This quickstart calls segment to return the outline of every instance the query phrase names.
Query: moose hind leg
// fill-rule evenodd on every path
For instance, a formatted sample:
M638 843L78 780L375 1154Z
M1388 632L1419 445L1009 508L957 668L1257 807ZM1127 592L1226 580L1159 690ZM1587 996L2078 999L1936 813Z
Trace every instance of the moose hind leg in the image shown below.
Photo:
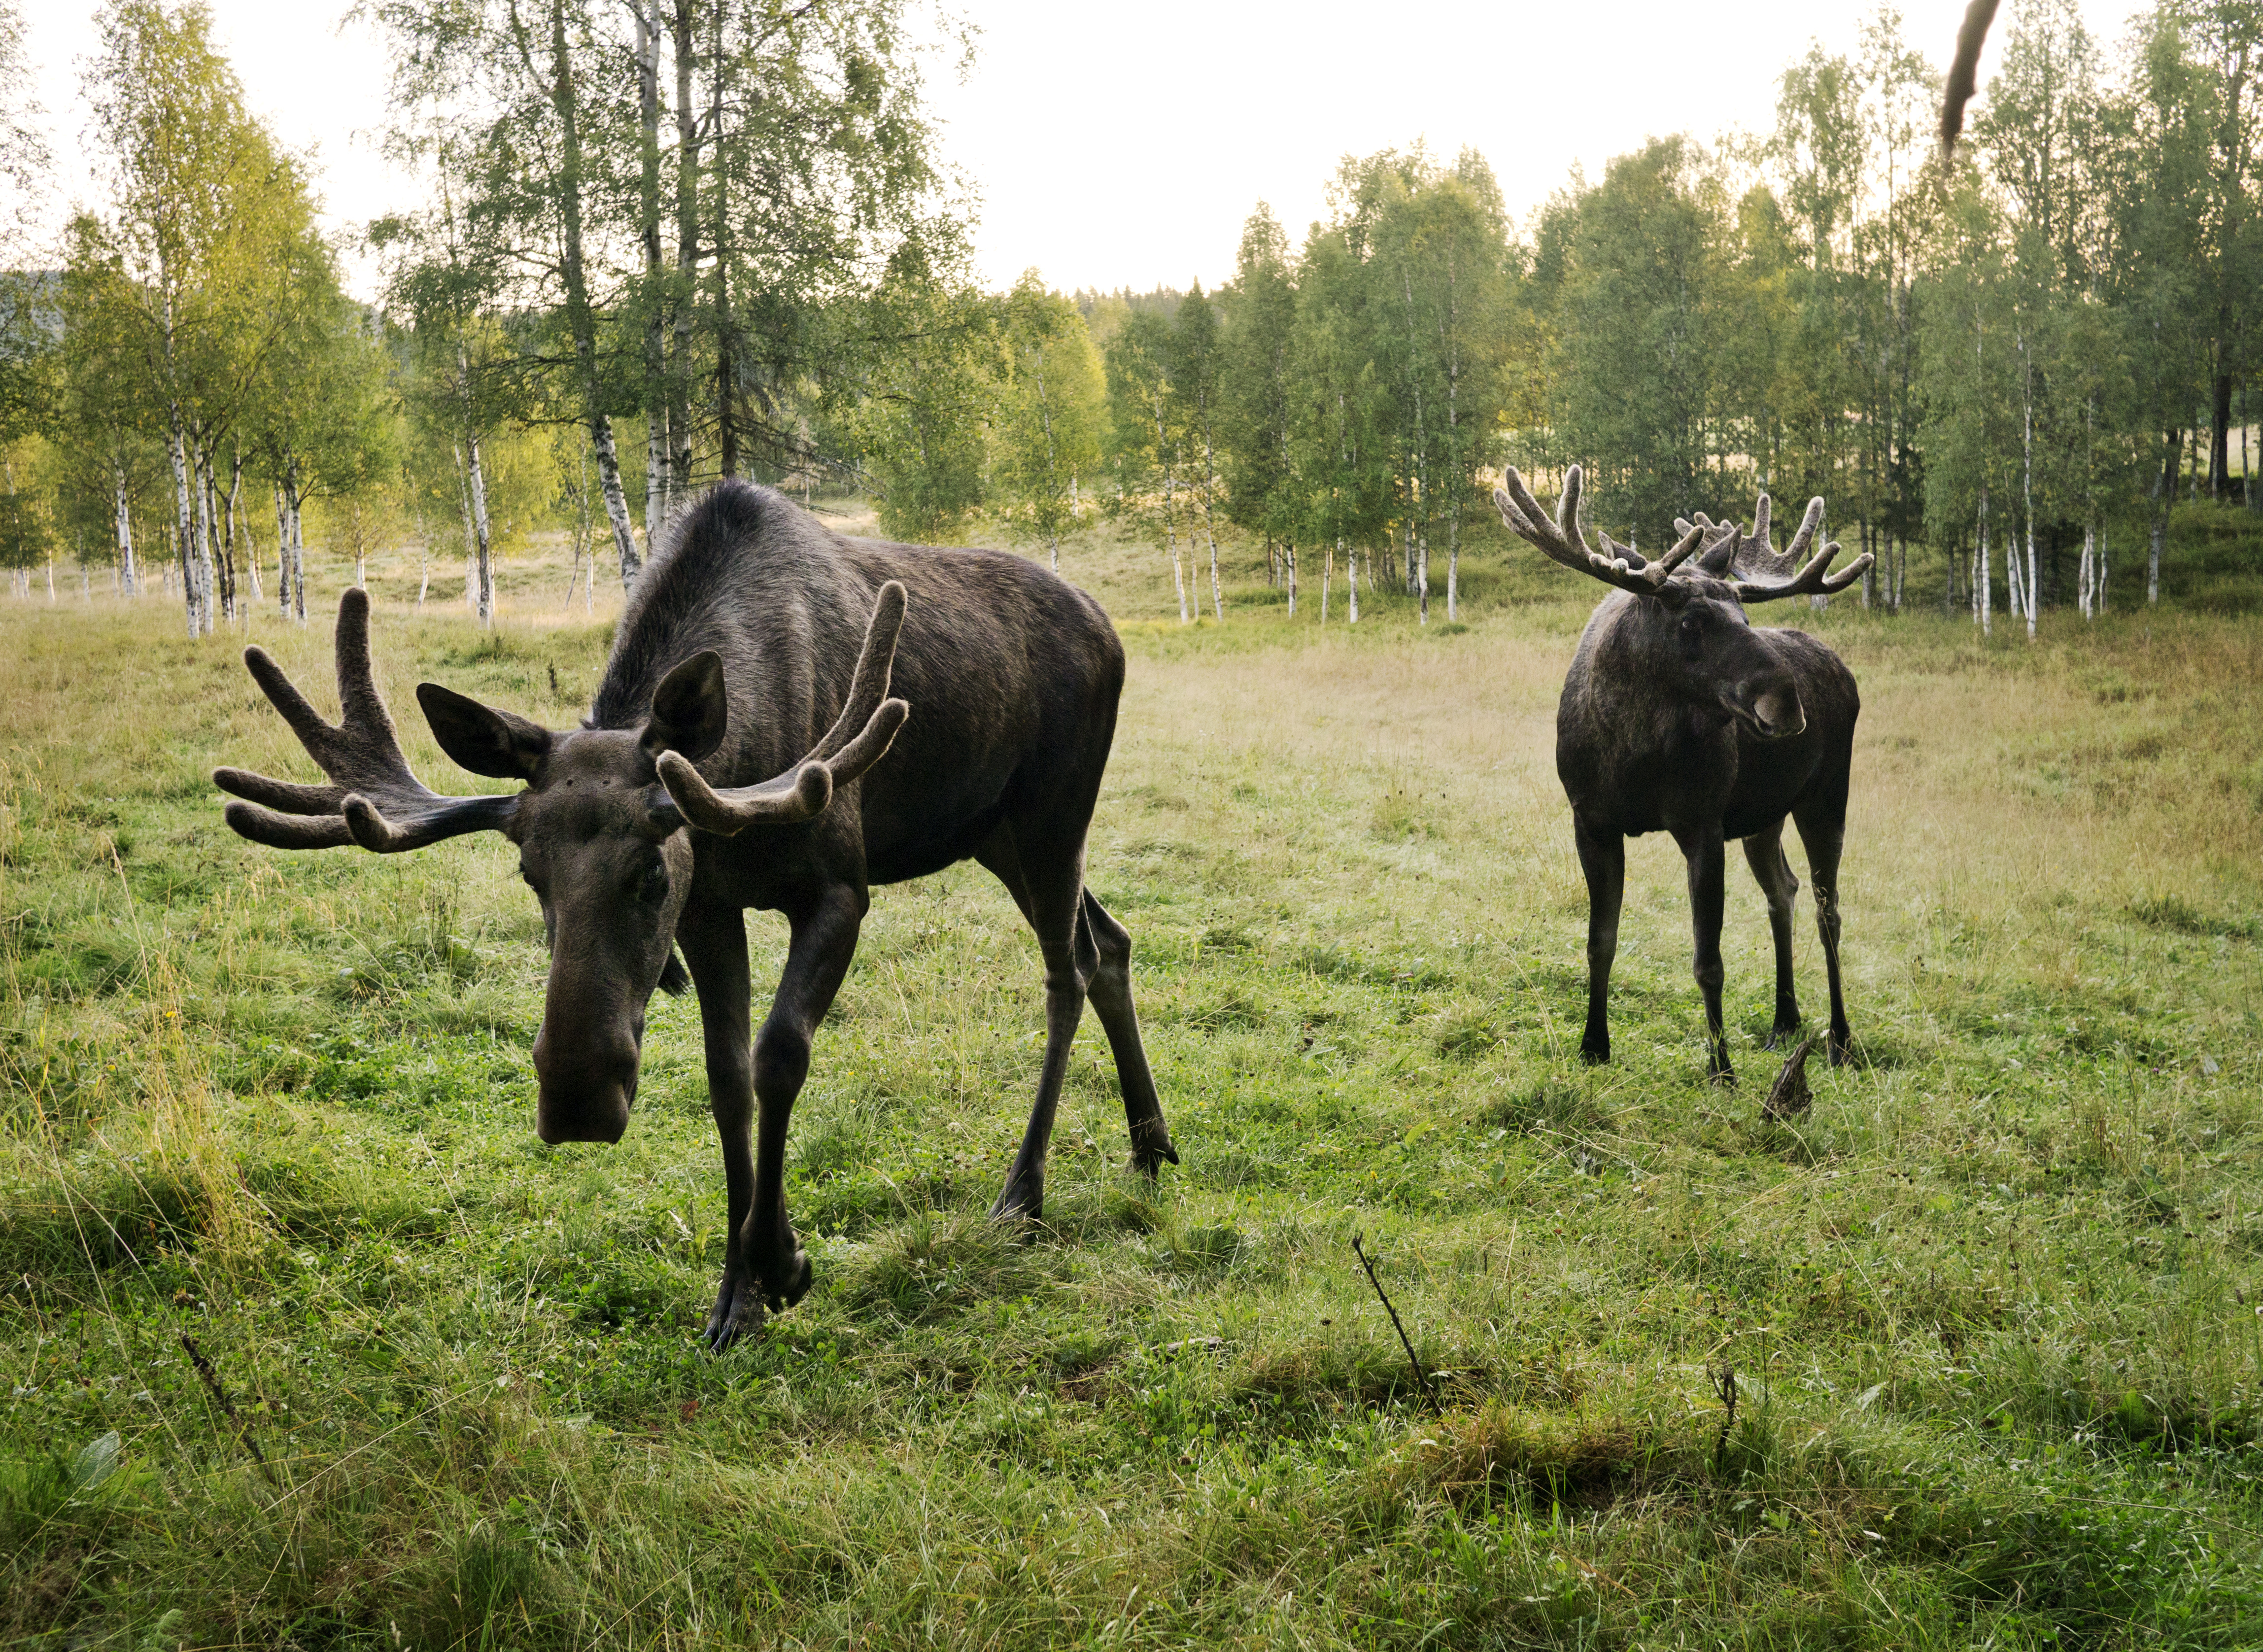
M1588 889L1590 908L1587 958L1588 967L1587 1018L1580 1047L1583 1060L1592 1065L1609 1061L1610 1054L1608 1017L1609 982L1615 957L1624 876L1624 839L1623 834L1575 819L1575 842Z
M1795 900L1799 886L1782 847L1782 820L1741 840L1743 849L1753 875L1767 901L1775 960L1775 1004L1771 1032L1765 1047L1773 1051L1800 1026L1793 961L1792 922Z
M1842 985L1840 946L1840 929L1838 870L1843 847L1845 796L1842 789L1835 799L1795 811L1794 818L1807 854L1815 897L1817 927L1825 954L1831 1015L1828 1049L1832 1066L1844 1065L1851 1054L1851 1032L1846 1012Z
M1082 894L1080 917L1080 953L1088 945L1097 956L1097 967L1089 982L1089 996L1110 1043L1124 1104L1133 1168L1153 1177L1165 1161L1176 1165L1180 1161L1168 1127L1140 1033L1131 985L1132 937L1087 888Z
M1037 1092L1022 1143L990 1214L998 1221L1037 1221L1042 1218L1046 1160L1059 1098L1088 985L1099 967L1092 939L1079 920L1084 855L1081 838L1065 849L1049 844L1030 853L1010 826L1001 826L978 851L978 859L1003 881L1032 927L1044 960L1047 1036Z

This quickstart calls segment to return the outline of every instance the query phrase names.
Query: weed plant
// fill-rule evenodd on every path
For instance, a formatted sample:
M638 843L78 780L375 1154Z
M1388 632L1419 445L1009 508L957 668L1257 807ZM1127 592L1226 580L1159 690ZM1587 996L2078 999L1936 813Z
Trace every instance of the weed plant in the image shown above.
M2263 633L2237 611L2047 617L2038 643L1930 614L1790 613L1847 656L1864 691L1843 902L1855 1064L1814 1070L1811 1114L1763 1124L1772 981L1761 897L1732 875L1725 940L1737 1090L1707 1088L1680 859L1662 838L1631 850L1609 1068L1580 1066L1585 897L1551 757L1555 694L1590 592L1471 559L1462 629L1422 631L1387 592L1319 631L1310 558L1297 625L1261 586L1221 627L1124 622L1132 668L1089 875L1134 933L1136 985L1182 1167L1132 1180L1111 1064L1088 1017L1060 1112L1045 1230L1025 1243L983 1220L1020 1132L1043 1042L1039 961L1003 892L972 866L879 893L793 1124L788 1198L819 1272L812 1296L722 1359L697 1341L722 1258L722 1195L692 1001L654 1001L636 1119L617 1148L536 1142L529 1057L544 967L539 917L495 837L398 857L264 851L226 830L208 767L307 770L224 640L192 644L161 605L0 603L0 1647L2238 1648L2263 1643ZM580 714L608 637L526 584L493 638L395 601L379 614L380 672L419 772L460 791L409 702L424 675L562 727ZM1064 560L1128 615L1157 612L1153 554L1088 535ZM307 685L327 685L329 634L259 616L250 631ZM1348 1243L1359 1232L1441 1392L1430 1410ZM1804 893L1800 988L1812 1014L1823 983ZM756 980L774 979L784 927L754 920Z

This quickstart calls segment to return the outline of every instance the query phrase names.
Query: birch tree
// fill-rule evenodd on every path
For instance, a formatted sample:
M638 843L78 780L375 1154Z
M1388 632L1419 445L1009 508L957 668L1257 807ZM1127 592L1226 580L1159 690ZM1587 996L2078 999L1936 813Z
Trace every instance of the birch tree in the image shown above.
M1098 466L1106 393L1101 365L1089 332L1071 301L1045 290L1035 270L1025 273L1006 302L1003 337L1009 380L997 429L1003 450L996 467L1009 517L1048 547L1052 567L1059 570L1059 538L1072 525L1079 480Z
M1220 339L1217 312L1197 282L1181 304L1174 320L1169 349L1174 369L1170 375L1171 391L1180 400L1180 421L1188 436L1189 494L1199 501L1207 549L1214 619L1223 623L1223 601L1215 524L1218 481L1216 457L1216 432L1221 363ZM1199 448L1200 471L1194 471L1195 449Z
M319 255L310 202L298 166L245 111L240 84L210 43L208 14L192 4L170 11L153 0L111 0L97 23L101 48L89 69L87 91L103 145L110 210L85 218L74 252L116 308L113 319L138 358L138 379L162 415L175 493L174 537L190 634L209 634L218 617L235 617L232 570L215 559L212 466L257 390L270 352L292 322L305 286L290 274Z
M1222 460L1229 519L1267 543L1269 576L1285 583L1287 612L1293 619L1298 606L1298 543L1303 525L1291 450L1292 357L1298 302L1292 259L1285 235L1269 207L1261 202L1244 225L1231 294L1219 387Z
M1182 402L1174 390L1171 327L1158 313L1145 309L1132 312L1106 345L1112 449L1117 487L1112 512L1144 533L1170 561L1181 625L1192 620L1179 543L1179 495L1185 460L1186 433L1181 421Z

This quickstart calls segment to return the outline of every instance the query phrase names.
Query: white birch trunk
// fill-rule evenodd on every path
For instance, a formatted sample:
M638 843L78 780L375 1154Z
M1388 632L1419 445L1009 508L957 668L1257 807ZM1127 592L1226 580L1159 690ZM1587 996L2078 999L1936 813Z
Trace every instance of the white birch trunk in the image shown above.
M476 578L477 536L473 518L467 469L465 463L462 443L451 445L458 472L466 557L464 587L466 606L476 612Z
M619 474L617 450L609 417L601 413L591 420L591 436L596 456L600 482L607 514L618 553L622 583L625 590L633 585L641 565L635 546ZM474 476L475 492L479 485Z
M1291 540L1283 543L1283 557L1285 565L1288 598L1287 608L1288 616L1291 619L1295 618L1298 598L1298 571L1295 543Z
M204 628L197 606L196 591L192 571L195 536L193 525L194 507L191 493L187 456L179 405L177 401L169 405L168 451L176 484L177 525L176 532L186 628L192 639L203 635Z
M114 522L116 560L119 593L124 597L138 595L127 482L121 467L115 474L115 516Z
M670 489L669 473L671 467L669 434L664 408L647 415L647 466L645 505L646 554L650 555L667 518L667 501Z
M1158 431L1159 456L1163 462L1165 487L1164 511L1167 532L1167 553L1172 564L1181 624L1190 624L1182 568L1176 544L1174 507L1174 477L1160 400L1154 408Z
M283 489L279 482L275 485L274 499L278 536L278 617L287 620L291 617L292 572L291 568L291 533Z
M1338 546L1326 547L1324 550L1323 589L1320 623L1323 630L1327 620L1330 604L1333 571L1337 553L1340 548L1340 542Z
M231 456L231 483L226 503L228 542L232 552L239 536L239 510L243 469L242 454L239 447ZM242 568L249 579L250 589L249 601L239 604L248 620L251 605L264 601L258 562L247 520L242 524L242 540L243 544Z
M1985 639L1992 634L1992 573L1990 563L1988 498L1986 484L1983 482L1978 495L1978 525L1977 555L1977 571L1974 584L1977 619Z
M2101 525L2099 537L2098 561L2094 576L2093 605L2096 613L2102 614L2107 612L2108 563L2108 560L2107 532Z
M2035 638L2039 592L2036 588L2033 493L2033 427L2032 363L2023 336L2019 343L2023 363L2023 469L2022 479L2026 575L2022 593L2027 634L2030 642ZM2018 547L2014 544L2013 554L2016 561Z
M1347 549L1348 624L1356 625L1359 616L1357 563L1357 548L1356 543Z
M1205 486L1204 495L1204 525L1209 552L1211 584L1213 600L1214 618L1222 625L1223 614L1218 548L1214 531L1213 502L1216 487L1214 462L1205 408L1204 425Z
M216 604L226 605L227 594L219 589L219 548L214 494L208 454L195 459L193 474L196 486L199 575L206 634L215 628L216 618L234 619L233 612L216 611Z
M292 592L293 616L300 625L307 622L307 601L302 504L298 482L298 462L294 457L286 463L284 485L288 514L291 565L290 584Z
M483 630L493 627L493 580L491 529L485 495L483 469L478 437L474 431L466 435L468 489L474 536L474 604L478 624ZM625 509L623 505L621 525L625 530ZM633 556L633 547L626 554Z

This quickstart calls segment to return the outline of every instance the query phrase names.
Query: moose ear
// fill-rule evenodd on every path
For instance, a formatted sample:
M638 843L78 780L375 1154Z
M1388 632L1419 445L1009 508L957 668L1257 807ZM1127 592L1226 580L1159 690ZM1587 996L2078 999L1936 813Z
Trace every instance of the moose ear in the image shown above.
M437 743L455 764L471 772L499 779L531 779L548 751L552 739L550 732L526 719L492 707L434 683L419 684L416 695Z
M728 705L721 659L714 650L704 650L673 668L654 691L652 713L640 736L640 745L654 755L671 750L693 764L711 754L723 741L727 724Z

